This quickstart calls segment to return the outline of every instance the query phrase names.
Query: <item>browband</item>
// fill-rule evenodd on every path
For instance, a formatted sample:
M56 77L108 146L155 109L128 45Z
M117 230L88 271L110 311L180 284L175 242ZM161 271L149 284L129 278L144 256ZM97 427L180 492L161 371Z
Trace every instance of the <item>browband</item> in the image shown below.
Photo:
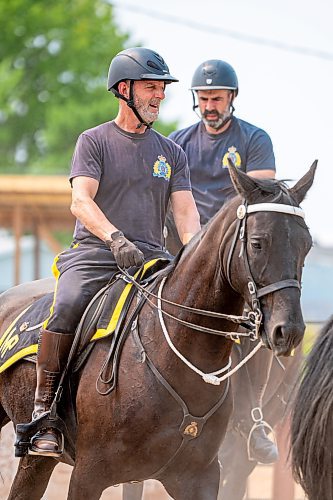
M245 217L246 213L250 213L262 211L266 211L284 213L298 216L304 219L305 217L305 213L301 208L289 205L284 204L272 203L257 203L259 204L254 204L246 206L247 205L240 205L237 210L237 218L242 219Z

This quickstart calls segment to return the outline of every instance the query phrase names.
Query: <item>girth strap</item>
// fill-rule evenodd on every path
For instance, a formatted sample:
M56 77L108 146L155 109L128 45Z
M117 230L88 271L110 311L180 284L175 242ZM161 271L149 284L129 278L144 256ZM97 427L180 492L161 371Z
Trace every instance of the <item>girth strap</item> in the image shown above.
M270 293L272 293L278 290L285 288L294 287L299 289L300 291L301 287L300 284L297 280L293 279L286 279L266 286L261 288L262 289L257 290L257 297L259 298Z

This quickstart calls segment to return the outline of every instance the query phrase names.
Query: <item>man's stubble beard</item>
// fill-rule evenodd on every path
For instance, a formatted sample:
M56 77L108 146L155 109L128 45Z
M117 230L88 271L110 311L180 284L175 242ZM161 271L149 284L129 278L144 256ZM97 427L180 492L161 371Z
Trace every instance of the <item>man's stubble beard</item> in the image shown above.
M146 102L137 96L134 96L134 103L135 107L143 120L148 123L154 122L158 119L159 111L159 107L155 114L151 112L148 109L149 104L154 104L158 106L159 106L159 101L155 102L154 101Z
M209 127L214 129L218 129L222 124L230 115L230 111L227 111L223 113L217 113L217 115L218 115L216 120L208 120L205 116L205 114L210 114L206 112L202 113L201 114L202 120L205 125Z

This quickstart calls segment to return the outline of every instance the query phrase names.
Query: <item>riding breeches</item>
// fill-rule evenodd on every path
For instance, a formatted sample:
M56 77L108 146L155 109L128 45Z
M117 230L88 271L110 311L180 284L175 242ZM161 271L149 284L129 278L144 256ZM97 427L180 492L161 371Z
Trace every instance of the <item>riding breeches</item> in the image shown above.
M85 240L78 242L73 242L71 247L62 252L55 258L52 269L56 280L56 285L53 302L50 311L50 317L43 323L43 328L53 332L74 334L77 326L87 306L96 293L111 280L115 273L119 271L113 255L109 248L102 242L96 243L96 240ZM141 242L134 242L143 253L146 260L157 258L171 258L170 254L158 248L154 248Z
M118 269L112 253L106 246L97 246L90 244L83 244L74 244L56 257L54 261L52 270L56 280L56 285L49 318L45 322L43 327L54 332L74 334L77 326L88 304L93 297L102 287L106 285Z

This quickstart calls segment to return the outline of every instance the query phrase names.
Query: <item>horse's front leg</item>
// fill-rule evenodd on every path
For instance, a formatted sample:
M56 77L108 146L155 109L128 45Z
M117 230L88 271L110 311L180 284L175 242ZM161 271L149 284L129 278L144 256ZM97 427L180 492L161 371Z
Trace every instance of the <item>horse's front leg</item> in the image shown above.
M51 457L34 456L30 455L26 455L21 458L14 480L12 484L8 500L40 500L42 497L48 485L53 470L58 463L58 461Z
M88 445L85 449L79 448L70 481L67 500L99 500L104 490L117 483L114 479L119 464L115 458L112 463L109 457L103 453L103 449L91 450ZM106 441L105 447L109 446Z
M217 500L219 485L220 471L220 467L217 457L209 466L202 470L191 471L187 474L186 472L179 475L175 474L167 477L160 480L168 493L174 500Z

